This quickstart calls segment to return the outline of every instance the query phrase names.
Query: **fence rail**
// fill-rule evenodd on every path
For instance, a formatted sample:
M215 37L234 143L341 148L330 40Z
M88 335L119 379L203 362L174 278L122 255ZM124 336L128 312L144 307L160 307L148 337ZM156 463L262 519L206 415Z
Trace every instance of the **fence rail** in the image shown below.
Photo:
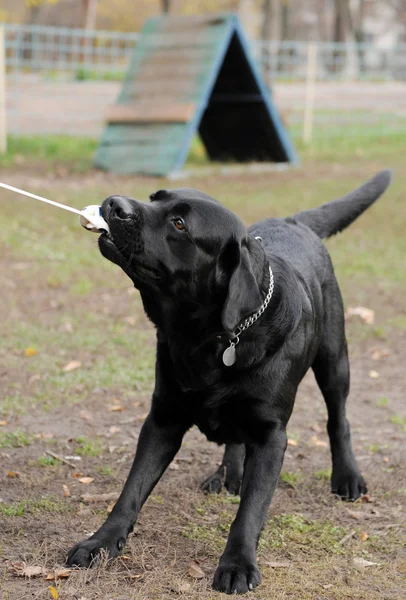
M7 120L9 132L18 135L30 134L63 133L97 136L101 133L106 106L113 103L119 92L121 83L138 40L138 34L50 27L4 24ZM313 137L329 139L330 134L362 137L365 132L372 129L389 135L406 130L406 44L387 49L381 49L371 44L343 44L319 42L314 44L313 133ZM305 42L251 41L251 49L276 99L277 104L295 137L302 135L309 67L309 44Z

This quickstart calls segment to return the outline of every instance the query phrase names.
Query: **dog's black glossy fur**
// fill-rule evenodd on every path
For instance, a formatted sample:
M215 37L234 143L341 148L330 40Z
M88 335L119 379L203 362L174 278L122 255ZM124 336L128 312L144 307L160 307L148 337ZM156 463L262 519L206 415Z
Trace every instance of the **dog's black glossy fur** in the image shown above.
M195 423L210 441L226 445L221 468L202 483L205 490L219 492L223 483L229 492L241 494L241 502L226 547L214 576L213 588L228 593L245 593L259 584L260 576L256 560L256 548L280 472L287 442L286 427L292 411L298 385L311 366L326 402L332 458L332 491L345 499L354 500L367 491L352 451L349 425L345 415L345 405L349 389L349 372L342 300L329 255L321 240L345 228L384 192L390 181L390 172L384 171L348 196L286 219L268 219L257 223L247 230L239 218L209 196L192 189L162 190L152 195L150 205L120 196L109 197L102 205L102 213L110 228L111 237L104 233L99 240L101 254L121 267L139 289L146 313L157 328L156 384L150 412L142 428L134 463L119 500L106 521L96 533L73 548L67 557L70 565L88 566L103 547L112 558L121 552L145 500L181 446L183 435ZM269 264L273 270L275 287L269 306L255 324L241 334L236 350L236 363L229 368L222 363L222 355L239 324L260 308L269 288Z

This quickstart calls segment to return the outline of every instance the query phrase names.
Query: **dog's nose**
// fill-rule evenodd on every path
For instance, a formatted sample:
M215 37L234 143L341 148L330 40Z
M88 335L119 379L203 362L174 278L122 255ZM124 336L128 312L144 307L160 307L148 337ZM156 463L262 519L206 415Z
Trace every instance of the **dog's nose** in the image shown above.
M110 197L105 201L107 205L109 216L118 218L119 219L126 219L130 217L133 212L133 208L128 198L119 195L115 195Z

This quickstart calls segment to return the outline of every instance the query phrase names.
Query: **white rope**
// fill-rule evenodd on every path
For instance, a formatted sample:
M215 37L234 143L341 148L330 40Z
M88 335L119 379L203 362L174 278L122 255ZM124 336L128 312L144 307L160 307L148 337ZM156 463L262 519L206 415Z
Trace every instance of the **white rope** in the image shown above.
M0 183L0 187L26 196L35 199L39 200L46 203L68 211L81 215L83 214L83 211L73 208L45 198L37 195L9 185L4 183Z
M0 187L5 189L40 201L68 211L80 215L80 224L86 229L95 232L99 232L102 230L109 232L109 228L107 222L102 218L100 207L95 205L89 206L82 210L79 210L45 198L41 196L34 194L4 183L0 183Z

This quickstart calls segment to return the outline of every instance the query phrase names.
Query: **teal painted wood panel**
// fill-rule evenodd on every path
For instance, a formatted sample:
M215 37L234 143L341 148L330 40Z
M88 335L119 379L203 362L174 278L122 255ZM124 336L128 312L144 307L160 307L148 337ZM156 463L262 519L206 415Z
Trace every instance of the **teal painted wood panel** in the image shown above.
M206 89L232 16L224 15L211 19L188 19L185 28L185 19L174 17L160 17L149 19L143 29L117 101L118 104L135 104L139 102L160 102L173 104L177 102L204 102L207 95ZM155 175L165 175L174 169L184 148L188 125L184 123L117 123L107 124L95 157L95 167L122 173L135 173Z

